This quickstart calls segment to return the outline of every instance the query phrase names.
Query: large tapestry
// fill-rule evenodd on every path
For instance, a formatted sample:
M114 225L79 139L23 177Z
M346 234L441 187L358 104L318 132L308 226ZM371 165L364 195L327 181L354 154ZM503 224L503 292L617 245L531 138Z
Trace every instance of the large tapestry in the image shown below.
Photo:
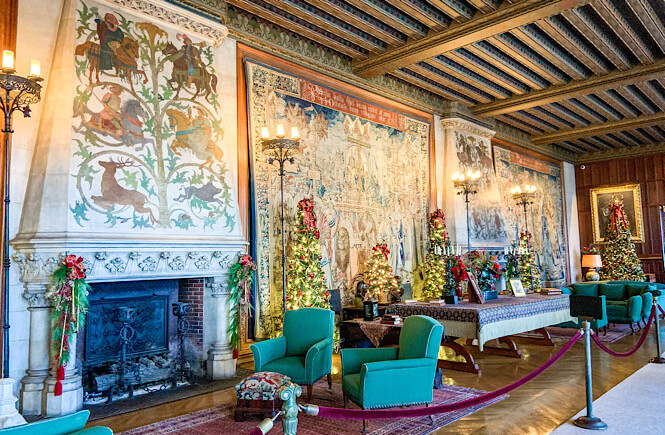
M108 9L104 4L80 1L77 13L75 58L77 83L74 106L71 173L76 180L76 188L70 208L73 224L94 231L131 231L220 234L234 231L236 219L229 169L223 158L224 129L217 93L218 80L215 69L215 51L209 42L198 40L192 35Z
M538 190L533 203L528 210L528 226L532 236L531 244L536 258L536 264L540 269L543 286L560 288L566 285L567 263L567 252L564 222L564 202L561 167L499 147L494 147L496 173L503 210L511 242L515 244L520 232L525 230L523 210L517 208L510 192L510 188L517 185L535 185Z
M454 130L456 153L460 172L464 173L468 170L481 172L481 176L478 181L477 193L470 198L469 211L469 218L470 240L473 248L494 248L508 245L508 237L501 207L501 200L496 185L496 178L492 160L492 150L489 138L461 130Z
M372 254L371 247L380 242L386 242L390 250L390 261L395 273L409 281L422 253L426 227L425 222L428 207L430 124L352 97L293 75L248 60L246 64L250 137L252 153L252 174L254 185L256 248L258 267L258 309L257 334L261 336L272 332L271 313L281 313L282 296L280 214L280 180L278 166L268 163L269 154L261 151L260 128L267 125L274 134L277 123L300 128L300 149L293 164L287 164L284 182L284 195L287 223L287 239L291 239L296 203L304 197L313 198L320 232L322 263L329 288L343 288L343 303L353 297L352 280Z

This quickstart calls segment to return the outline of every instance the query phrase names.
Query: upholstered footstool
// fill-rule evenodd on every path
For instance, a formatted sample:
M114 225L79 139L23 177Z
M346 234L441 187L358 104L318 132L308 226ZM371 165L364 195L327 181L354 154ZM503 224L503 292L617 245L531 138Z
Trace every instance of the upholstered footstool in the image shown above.
M287 376L272 372L256 372L246 378L239 383L235 387L237 394L237 402L234 417L235 421L242 421L246 419L247 414L259 414L265 417L274 417L279 411L281 407L281 400L278 396L278 390L291 379Z

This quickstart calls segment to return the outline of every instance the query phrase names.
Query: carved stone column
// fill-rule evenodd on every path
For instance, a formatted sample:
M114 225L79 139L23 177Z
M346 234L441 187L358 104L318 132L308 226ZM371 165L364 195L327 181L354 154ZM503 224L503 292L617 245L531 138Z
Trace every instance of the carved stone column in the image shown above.
M227 328L228 326L228 311L227 302L229 294L228 281L227 277L213 277L206 279L206 288L210 290L213 302L211 305L210 319L203 321L208 321L211 323L213 339L210 350L208 352L208 361L207 370L209 378L215 380L232 378L235 374L237 360L233 358L233 353L228 344ZM204 311L204 320L207 314Z
M22 296L28 303L28 309L30 316L29 352L28 367L25 377L21 380L20 401L20 412L24 415L42 415L42 400L45 381L48 375L49 368L50 318L50 306L44 295L47 285L39 283L28 283Z
M65 369L65 379L62 383L63 391L62 395L58 396L54 396L54 389L56 381L56 375L54 371L50 369L48 377L45 382L44 398L45 398L44 412L47 417L54 417L69 414L81 410L83 405L83 394L82 379L80 371L76 366L76 348L77 334L73 334L69 342L71 351L69 359Z

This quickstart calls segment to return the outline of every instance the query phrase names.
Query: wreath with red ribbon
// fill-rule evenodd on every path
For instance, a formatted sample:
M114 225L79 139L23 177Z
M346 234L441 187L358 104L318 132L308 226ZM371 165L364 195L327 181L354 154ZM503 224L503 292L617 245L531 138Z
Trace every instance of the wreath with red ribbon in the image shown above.
M62 395L62 382L65 378L65 367L70 357L70 341L73 334L78 332L85 322L85 314L88 308L88 295L91 288L85 281L86 271L83 258L68 254L62 261L61 266L53 272L53 281L48 287L45 296L53 305L52 318L53 326L52 347L52 364L56 372L56 382L53 395L58 396Z

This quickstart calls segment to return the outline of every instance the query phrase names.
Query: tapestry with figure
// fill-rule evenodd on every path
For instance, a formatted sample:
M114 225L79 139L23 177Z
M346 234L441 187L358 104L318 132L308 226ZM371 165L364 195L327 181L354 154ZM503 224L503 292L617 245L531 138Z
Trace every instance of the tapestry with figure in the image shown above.
M328 287L347 289L342 296L344 304L350 302L356 290L351 287L353 278L360 272L371 255L373 246L380 242L387 243L391 268L405 281L410 280L421 258L425 238L429 185L430 121L413 118L253 61L247 61L246 66L252 174L254 186L258 298L257 335L269 335L274 329L272 313L282 313L282 299L279 165L269 163L270 152L261 150L260 127L267 126L274 136L277 124L284 124L287 136L292 126L298 127L300 134L300 148L293 163L285 164L284 193L287 239L291 240L296 204L304 197L313 197L320 234L322 263Z
M567 249L565 231L564 198L562 182L562 172L560 167L538 159L495 146L494 153L496 173L503 211L511 243L516 244L520 233L526 231L523 209L517 207L510 191L512 186L536 185L536 194L531 205L527 207L528 230L532 234L531 245L537 266L540 270L543 287L561 288L566 285L567 271Z
M116 232L143 231L151 233L194 233L215 234L232 232L237 225L231 175L223 154L224 130L217 93L216 50L209 41L198 40L191 34L112 9L100 3L80 2L77 11L75 58L76 67L72 145L73 162L71 172L76 181L76 192L70 205L72 224L87 230Z

